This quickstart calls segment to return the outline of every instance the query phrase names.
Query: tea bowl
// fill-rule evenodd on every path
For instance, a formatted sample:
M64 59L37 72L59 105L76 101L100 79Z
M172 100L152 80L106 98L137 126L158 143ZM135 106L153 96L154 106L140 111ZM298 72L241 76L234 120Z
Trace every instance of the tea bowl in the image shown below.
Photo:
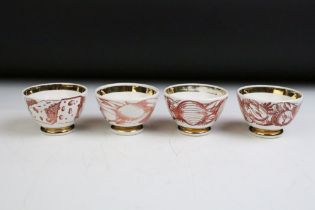
M50 83L46 84L42 84L29 87L23 90L24 99L25 99L27 107L30 113L33 118L41 127L41 131L46 134L55 135L60 135L65 134L71 132L74 128L75 122L79 117L82 111L85 100L85 96L87 92L87 88L82 85L70 83Z
M238 89L237 94L238 99L241 111L243 115L249 126L250 131L257 136L267 138L275 138L280 137L283 132L283 128L287 125L293 120L297 113L302 103L303 97L302 93L293 89L285 87L268 85L253 85L249 86L245 86Z
M143 124L147 122L151 115L155 107L158 98L159 92L158 88L149 85L134 83L116 83L102 86L97 88L95 92L97 100L99 104L101 113L111 126L111 130L115 133L121 135L132 135L140 133L143 129Z
M220 115L223 109L225 102L228 97L228 91L223 88L216 86L204 84L190 83L185 84L181 84L173 85L168 87L164 89L164 94L169 111L173 119L174 119L178 126L179 131L183 134L187 135L196 136L206 135L211 130L211 126L213 125Z

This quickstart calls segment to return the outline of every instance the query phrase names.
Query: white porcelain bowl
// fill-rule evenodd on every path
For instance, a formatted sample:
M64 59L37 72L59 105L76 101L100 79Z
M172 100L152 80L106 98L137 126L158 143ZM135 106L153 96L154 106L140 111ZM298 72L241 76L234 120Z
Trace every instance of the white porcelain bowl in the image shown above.
M115 83L98 87L95 92L97 100L100 106L101 111L106 120L110 123L112 129L116 134L125 135L131 135L139 133L143 130L143 125L149 118L154 110L159 93L159 90L155 87L149 85L134 83Z
M164 93L168 108L171 115L177 124L179 129L183 134L195 136L205 135L210 131L211 127L219 117L223 109L225 102L228 97L228 91L220 87L211 85L203 84L190 83L186 84L179 84L170 86L164 89Z
M287 125L293 120L297 113L299 109L303 99L302 93L293 89L279 86L261 85L253 85L239 88L237 92L238 99L242 113L250 128L249 128L251 132L258 136L268 138L272 138L279 137L283 132L283 128Z
M29 111L34 120L41 126L41 130L45 133L55 135L69 133L74 127L75 122L79 117L84 105L85 100L85 96L87 92L87 87L78 84L66 83L49 83L47 84L42 84L29 87L23 90L23 94Z

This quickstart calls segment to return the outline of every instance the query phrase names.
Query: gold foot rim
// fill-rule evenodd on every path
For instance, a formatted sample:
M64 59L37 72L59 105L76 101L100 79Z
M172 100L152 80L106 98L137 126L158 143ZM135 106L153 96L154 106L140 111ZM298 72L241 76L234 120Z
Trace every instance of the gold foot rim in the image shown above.
M180 131L185 134L188 135L197 136L206 135L211 129L211 127L203 128L189 128L181 126L178 126L179 131Z
M249 126L249 130L254 134L262 137L278 137L283 133L283 129L277 130L270 130L262 129L251 126Z
M111 127L114 132L118 134L125 135L131 135L136 134L142 131L143 129L143 125L142 125L127 127L112 125L111 126Z
M40 128L42 132L43 132L50 135L57 135L64 134L68 133L74 129L75 125L74 124L72 125L60 128L48 128L42 127Z

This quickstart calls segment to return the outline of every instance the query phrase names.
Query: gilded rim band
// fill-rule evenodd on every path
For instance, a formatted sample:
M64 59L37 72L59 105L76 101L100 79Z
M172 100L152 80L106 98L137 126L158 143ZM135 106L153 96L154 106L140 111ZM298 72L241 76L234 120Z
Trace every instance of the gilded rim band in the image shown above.
M293 89L279 86L275 86L259 85L254 85L252 86L248 86L242 87L238 89L238 94L243 95L245 95L249 93L270 93L274 94L287 96L291 98L291 100L301 99L303 97L301 92L297 91Z
M277 130L268 130L264 129L256 128L252 126L250 126L249 129L251 132L257 135L269 137L273 137L281 135L283 133L283 129Z
M22 93L26 96L32 95L31 94L43 91L54 90L70 90L75 91L79 93L83 94L87 92L87 88L84 86L78 84L68 83L47 83L49 84L44 84L32 86L25 89Z
M189 128L181 126L178 126L178 129L183 132L188 134L195 135L204 134L210 131L211 129L211 127L203 128Z
M143 125L134 126L130 127L125 127L113 125L111 125L111 128L116 131L119 132L123 133L127 133L138 132L138 131L143 129Z
M74 124L66 127L60 128L49 128L41 127L41 131L45 133L52 134L61 134L69 132L74 129L75 125Z
M99 97L106 97L106 95L110 93L123 92L135 92L144 93L147 95L146 99L151 98L155 98L159 93L159 92L158 88L155 87L150 85L135 83L115 83L113 84L105 85L98 87L95 91L96 96Z
M216 96L215 99L225 98L228 97L228 91L225 89L221 87L212 85L195 83L187 83L185 84L181 84L173 85L169 86L164 89L164 95L170 97L172 97L172 94L180 92L205 92L210 93Z

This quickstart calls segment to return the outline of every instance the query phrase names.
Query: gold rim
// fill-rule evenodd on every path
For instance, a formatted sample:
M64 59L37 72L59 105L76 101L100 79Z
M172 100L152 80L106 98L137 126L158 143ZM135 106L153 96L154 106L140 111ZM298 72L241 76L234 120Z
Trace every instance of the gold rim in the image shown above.
M70 90L75 91L81 93L83 93L88 89L83 86L75 84L67 83L53 83L51 84L46 84L33 86L28 88L23 92L25 96L28 96L34 93L41 92L41 91L54 90Z
M143 129L143 125L134 126L130 127L125 127L113 125L111 125L111 128L116 131L122 133L132 133L137 132Z
M176 85L167 87L164 92L169 95L179 92L205 92L216 95L217 96L223 96L227 95L227 91L221 87L203 84L183 84L179 85Z
M210 131L211 129L211 127L203 128L187 128L182 126L178 126L178 129L183 132L191 135L197 135L204 134Z
M74 129L75 125L74 124L66 127L60 128L49 128L41 127L41 131L45 132L43 133L52 134L62 134L67 133Z
M283 133L283 129L277 130L269 130L257 128L250 126L249 129L251 132L257 135L268 137L273 137L281 135Z
M99 96L105 95L110 93L119 92L137 92L144 93L150 96L152 96L156 94L158 92L152 88L147 87L136 84L132 85L134 84L127 85L126 83L126 85L122 85L112 86L105 87L98 90L97 89L97 94L101 95Z
M294 90L287 88L278 87L274 87L270 86L271 87L263 86L255 86L251 87L246 87L239 90L239 93L243 95L250 93L272 93L274 94L287 96L293 99L298 99L302 97L302 94Z

